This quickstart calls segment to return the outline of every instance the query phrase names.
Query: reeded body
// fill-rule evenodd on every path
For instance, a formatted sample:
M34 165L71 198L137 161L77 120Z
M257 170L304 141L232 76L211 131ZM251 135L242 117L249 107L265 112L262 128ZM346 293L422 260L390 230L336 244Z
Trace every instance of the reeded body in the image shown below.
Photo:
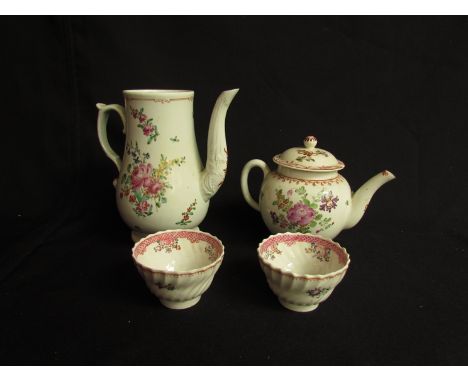
M257 249L260 265L265 274L268 284L279 300L282 305L288 309L298 312L307 312L315 310L319 304L329 298L335 288L342 280L346 273L350 263L349 253L337 243L319 236L297 233L280 233L269 237L262 242Z
M294 177L291 170L279 166L278 170L269 172L262 183L259 200L260 211L263 219L270 231L275 233L286 232L296 232L318 234L331 238L336 236L343 229L351 210L351 190L347 181L335 171L321 175L319 178L301 179Z
M197 304L202 295L210 286L216 273L221 265L224 255L224 246L219 239L205 232L189 230L166 230L166 231L150 235L137 242L133 248L132 255L135 265L150 291L159 299L164 306L173 309L185 309Z
M256 159L247 162L243 169L241 177L241 186L244 198L250 206L260 212L266 225L272 233L294 232L316 234L332 239L344 229L350 228L357 224L362 217L375 191L387 182L395 178L393 174L385 170L371 178L353 194L347 181L337 172L344 167L344 163L338 160L329 152L315 147L317 141L315 137L309 136L304 139L304 147L297 147L291 148L272 158L278 165L277 171L272 171L264 161ZM264 179L262 184L258 203L251 197L248 185L248 174L253 167L259 167L263 170Z

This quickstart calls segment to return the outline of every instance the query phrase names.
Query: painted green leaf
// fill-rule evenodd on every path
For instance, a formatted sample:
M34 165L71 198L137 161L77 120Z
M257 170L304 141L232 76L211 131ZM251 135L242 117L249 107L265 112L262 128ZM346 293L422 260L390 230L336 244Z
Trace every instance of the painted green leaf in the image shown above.
M142 201L143 195L138 191L134 191L134 194L137 201L140 202Z
M307 198L303 197L302 200L303 203L307 206L311 207L311 203L310 202Z
M302 195L306 193L306 190L304 186L301 186L301 187L295 190L295 192L299 194L300 195Z

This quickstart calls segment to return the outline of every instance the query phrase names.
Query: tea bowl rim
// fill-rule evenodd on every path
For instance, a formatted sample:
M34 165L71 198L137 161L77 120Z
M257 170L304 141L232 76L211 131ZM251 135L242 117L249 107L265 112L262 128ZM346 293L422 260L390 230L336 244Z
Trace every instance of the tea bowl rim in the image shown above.
M262 265L268 268L272 271L291 278L305 280L323 280L335 278L346 272L349 267L351 261L350 256L345 247L342 246L338 243L321 235L316 235L307 233L291 232L286 232L282 233L278 233L270 235L260 242L257 248L257 256ZM342 267L335 271L324 274L308 274L306 273L302 274L290 271L286 271L282 268L273 265L262 257L260 249L264 243L274 237L283 237L286 236L298 236L318 238L319 239L327 242L338 248L346 257L347 261Z
M161 274L170 276L175 277L188 276L192 276L204 273L209 270L219 265L222 261L224 257L225 248L221 240L217 237L207 232L199 230L195 231L190 229L171 229L169 230L165 230L150 234L142 238L135 243L132 248L132 258L136 266L148 271L154 274ZM148 266L143 264L136 259L135 252L136 248L143 242L148 239L162 234L169 233L181 233L183 232L187 232L199 234L203 236L211 237L213 239L218 242L221 248L221 252L218 258L214 261L210 263L203 267L195 268L188 271L169 271L161 269L152 268Z

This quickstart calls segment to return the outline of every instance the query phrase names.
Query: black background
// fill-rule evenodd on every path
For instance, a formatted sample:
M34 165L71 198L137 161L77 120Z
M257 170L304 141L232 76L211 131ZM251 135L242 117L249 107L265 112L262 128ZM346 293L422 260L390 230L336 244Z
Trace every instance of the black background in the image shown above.
M5 364L462 364L468 363L467 302L466 155L468 112L468 19L464 17L22 17L1 19L2 62L2 171L1 182L3 248L0 257L0 363ZM148 291L132 265L130 232L117 214L112 183L117 171L98 146L95 103L123 103L121 90L144 88L195 89L194 111L198 146L204 159L210 110L222 89L241 88L229 110L226 123L230 159L226 182L213 199L202 229L220 237L226 247L226 258L214 281L198 305L185 311L166 310ZM273 167L271 156L300 143L305 135L317 135L320 146L347 163L342 173L354 189L377 172L389 168L398 178L378 191L362 221L354 229L343 232L335 239L349 250L352 260L350 270L331 298L311 314L292 313L281 307L267 285L256 259L256 245L269 234L259 215L243 201L239 181L242 166L253 157L263 159ZM108 130L112 145L120 153L124 142L118 117L111 116ZM250 175L253 194L258 192L261 176L257 169Z

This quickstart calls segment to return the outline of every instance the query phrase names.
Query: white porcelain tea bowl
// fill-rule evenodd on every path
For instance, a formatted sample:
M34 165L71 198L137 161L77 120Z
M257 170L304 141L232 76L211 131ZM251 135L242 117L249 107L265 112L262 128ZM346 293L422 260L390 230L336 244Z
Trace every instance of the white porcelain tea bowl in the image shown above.
M298 312L309 312L317 308L319 304L329 298L333 290L341 281L346 273L350 263L350 258L346 250L337 243L329 239L316 235L297 233L280 233L268 237L260 243L257 250L261 268L264 272L269 286L279 299L280 303L286 308Z
M138 271L151 291L160 301L165 306L172 309L185 309L197 304L203 294L209 287L222 262L224 255L224 246L219 239L206 232L190 230L167 230L146 236L135 244L132 251L132 256Z

